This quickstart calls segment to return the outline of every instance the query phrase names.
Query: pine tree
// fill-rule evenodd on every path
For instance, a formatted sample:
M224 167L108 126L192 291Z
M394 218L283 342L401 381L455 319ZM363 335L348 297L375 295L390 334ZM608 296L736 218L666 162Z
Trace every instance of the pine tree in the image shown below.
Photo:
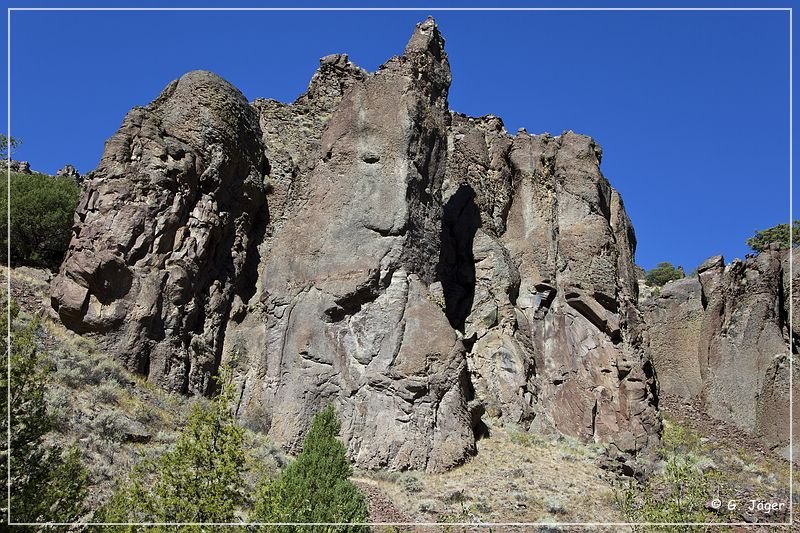
M764 230L756 231L753 237L747 239L746 244L753 250L758 253L762 252L770 248L771 245L777 245L779 249L786 249L800 245L800 221L797 220L792 223L792 241L790 244L790 228L788 223L780 224Z
M317 414L305 439L302 450L294 462L287 467L279 478L262 482L257 495L253 520L258 522L281 523L349 523L354 525L344 526L313 527L286 526L286 531L322 531L355 532L368 531L369 514L364 495L349 481L352 471L344 445L336 438L341 426L332 405ZM276 527L266 527L274 530L281 529Z
M234 392L230 379L230 371L223 367L217 380L223 384L221 393L211 402L205 405L198 403L193 406L186 426L179 437L174 448L164 454L155 462L144 462L132 472L98 514L98 522L136 522L230 523L237 521L236 511L245 500L244 487L245 458L243 429L237 425L231 411ZM210 530L205 528L180 528L184 530ZM161 528L156 530L174 530L177 528Z
M681 279L685 276L684 269L680 266L676 268L669 262L661 262L654 268L646 272L646 276L645 277L647 284L653 287L661 287L670 281Z
M11 340L11 370L8 382L2 381L2 392L6 395L10 386L10 412L6 413L6 401L4 405L3 420L10 419L10 483L11 487L10 519L16 522L72 522L78 520L85 511L84 503L87 493L88 472L82 464L78 449L65 450L58 446L44 444L44 436L53 429L53 422L47 408L45 393L49 375L49 368L37 346L36 335L39 325L34 319L24 326L20 325L19 308L12 304L11 310L3 309L0 319L0 331L6 332L9 316L12 324ZM9 456L3 445L3 466L6 467ZM4 333L2 337L2 350L9 354ZM8 513L4 511L4 522L8 521Z

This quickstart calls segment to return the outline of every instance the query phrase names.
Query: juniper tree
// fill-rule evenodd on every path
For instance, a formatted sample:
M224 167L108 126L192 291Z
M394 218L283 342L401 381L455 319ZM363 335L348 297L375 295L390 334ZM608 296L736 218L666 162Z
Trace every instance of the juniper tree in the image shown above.
M790 244L790 231L789 224L779 224L770 228L754 232L754 236L748 239L746 243L750 248L759 253L769 248L771 245L776 244L779 249L787 249L800 244L800 221L794 221L792 227L792 241Z
M317 414L304 441L302 451L277 479L263 481L257 493L253 521L275 523L347 523L353 525L341 526L315 527L286 526L286 531L324 531L357 532L368 531L369 514L364 496L349 479L352 469L344 446L337 438L341 425L331 405ZM266 527L267 531L281 529L276 527Z
M0 181L0 259L3 263L7 262L7 234L10 233L11 243L10 250L12 264L21 264L52 268L59 268L71 238L74 213L80 197L80 187L68 177L54 177L36 173L28 174L11 173L9 182L3 177ZM9 217L7 202L7 190L10 182L11 209ZM7 225L10 218L10 231Z
M231 409L235 389L229 381L230 371L222 367L218 381L222 384L220 394L207 404L197 403L193 405L186 427L182 431L173 449L165 453L155 462L144 461L119 484L119 488L98 514L98 522L171 522L194 523L228 523L237 521L236 511L245 500L244 474L246 469L244 445L244 430L235 422ZM209 527L181 528L207 531ZM161 527L155 530L175 530ZM134 530L132 526L124 529Z
M654 268L646 272L645 279L648 285L658 287L665 285L669 281L677 280L686 277L682 267L674 267L670 262L661 262Z

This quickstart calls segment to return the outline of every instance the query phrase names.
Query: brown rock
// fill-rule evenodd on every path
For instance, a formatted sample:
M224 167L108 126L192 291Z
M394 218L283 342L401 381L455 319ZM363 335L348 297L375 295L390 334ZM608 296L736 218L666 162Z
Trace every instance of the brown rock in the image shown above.
M441 188L449 117L446 98L451 76L439 31L430 19L418 26L403 55L389 61L373 76L353 82L326 124L317 158L307 177L308 201L289 214L264 261L263 316L256 343L251 328L230 327L226 338L231 349L244 358L242 410L265 408L271 413L270 436L296 450L316 411L333 402L343 420L342 436L359 466L374 468L443 470L463 461L475 448L467 402L468 379L464 349L440 307L431 300L428 286L434 281L438 256L441 212Z
M77 213L75 237L52 289L52 303L64 323L77 331L95 334L130 367L169 389L192 393L211 393L211 377L222 361L233 366L240 394L238 416L255 418L276 442L296 451L315 413L332 402L342 418L342 437L358 467L441 471L466 460L475 450L475 433L483 413L534 431L559 432L613 445L621 460L654 447L660 430L652 368L644 353L633 256L636 240L621 199L599 170L601 149L592 139L568 131L560 136L509 135L498 117L471 118L448 111L450 71L443 40L432 19L419 24L404 52L369 75L340 54L324 57L307 91L291 105L263 99L248 105L238 91L212 73L192 72L174 82L149 106L132 110L108 144L99 168L90 175Z
M247 258L256 244L251 239L252 230L263 221L263 174L266 167L256 116L239 91L211 72L194 71L171 83L151 105L129 111L119 131L108 141L101 163L87 184L76 214L76 231L59 274L52 286L52 303L65 324L76 331L100 333L107 349L118 354L130 369L146 374L154 381L173 391L209 393L220 356L222 325L227 318L233 296L245 278Z
M721 256L712 257L698 268L698 279L691 278L669 283L662 289L660 297L649 301L645 307L648 339L662 390L666 393L687 398L697 398L710 415L759 437L769 446L788 456L789 426L789 299L788 252L769 250L742 261L736 260L726 266ZM799 384L800 373L795 369L794 383ZM800 393L800 388L796 384L794 394Z

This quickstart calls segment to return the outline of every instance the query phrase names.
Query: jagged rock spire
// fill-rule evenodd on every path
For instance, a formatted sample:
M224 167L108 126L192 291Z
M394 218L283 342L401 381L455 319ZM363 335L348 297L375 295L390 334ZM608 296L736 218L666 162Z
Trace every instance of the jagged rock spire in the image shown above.
M406 46L405 51L406 55L417 52L429 52L438 60L446 56L444 49L445 40L444 40L433 17L429 16L426 20L417 24L416 29Z

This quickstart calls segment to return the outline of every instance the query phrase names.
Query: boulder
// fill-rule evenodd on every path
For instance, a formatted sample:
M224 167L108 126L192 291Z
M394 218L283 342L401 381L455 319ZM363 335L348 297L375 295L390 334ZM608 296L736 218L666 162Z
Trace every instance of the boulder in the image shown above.
M82 179L81 175L73 165L67 164L56 172L56 176L61 177L66 177L72 179L76 181L81 181Z

